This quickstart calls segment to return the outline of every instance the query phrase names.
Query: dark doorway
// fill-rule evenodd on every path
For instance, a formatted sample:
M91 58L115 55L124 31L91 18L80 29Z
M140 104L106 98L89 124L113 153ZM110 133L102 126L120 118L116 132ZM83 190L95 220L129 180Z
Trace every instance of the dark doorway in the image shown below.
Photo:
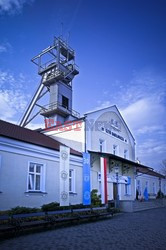
M113 183L113 199L116 200L117 198L117 183Z

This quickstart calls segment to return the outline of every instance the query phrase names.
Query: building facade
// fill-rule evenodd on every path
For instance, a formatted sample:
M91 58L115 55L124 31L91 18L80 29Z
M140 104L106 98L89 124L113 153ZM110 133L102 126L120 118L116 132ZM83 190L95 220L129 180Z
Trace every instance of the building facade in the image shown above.
M106 164L107 172L107 200L116 200L118 194L118 199L122 201L135 200L137 191L139 191L139 198L143 199L145 188L148 188L149 198L156 198L157 194L160 189L165 195L165 180L163 176L153 171L152 169L141 164L136 163L135 158L135 140L133 136L121 115L116 106L113 106L103 109L90 112L84 115L84 117L78 120L66 123L56 127L52 126L53 120L49 128L49 118L46 122L46 129L41 132L59 141L81 152L89 152L91 156L91 190L97 189L99 194L103 194L101 175L101 157L105 158L107 162ZM117 175L117 170L118 172L118 178Z
M0 210L6 210L17 206L38 207L51 202L56 202L60 203L60 148L61 144L58 142L35 131L32 131L6 122L0 121ZM82 180L82 155L76 151L70 149L69 168L69 203L74 204L82 203L82 186L79 185Z

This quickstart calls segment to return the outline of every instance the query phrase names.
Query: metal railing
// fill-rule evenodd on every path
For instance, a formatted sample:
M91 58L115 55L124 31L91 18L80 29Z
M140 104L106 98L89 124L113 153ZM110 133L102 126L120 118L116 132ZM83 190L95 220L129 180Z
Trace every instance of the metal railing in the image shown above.
M41 114L45 114L43 113L49 112L53 110L59 109L63 112L68 113L66 114L71 115L77 118L80 118L80 113L72 109L69 109L62 104L63 103L58 102L54 102L44 106L43 107L40 112Z

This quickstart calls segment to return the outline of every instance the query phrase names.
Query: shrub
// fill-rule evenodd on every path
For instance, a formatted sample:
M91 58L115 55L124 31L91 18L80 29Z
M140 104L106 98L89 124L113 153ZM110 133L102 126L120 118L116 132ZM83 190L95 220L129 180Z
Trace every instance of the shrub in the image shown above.
M18 206L16 207L11 209L8 213L11 215L17 214L21 214L34 213L39 211L41 210L37 208L33 208L25 207Z
M97 189L93 189L91 192L91 204L95 206L100 206L101 204L101 195L96 194L98 193L98 190Z
M56 202L50 202L52 203L44 204L41 206L41 210L45 212L49 211L53 211L58 210L61 208L63 211L63 207L59 207L60 204Z
M87 208L91 206L89 205L84 205L82 203L80 204L71 205L70 208L72 209L76 209Z
M155 198L164 198L164 195L160 189L157 194L157 197Z
M120 213L120 209L116 208L109 208L109 210L107 211L114 213L112 214Z
M136 200L138 200L139 192L137 188L136 193Z

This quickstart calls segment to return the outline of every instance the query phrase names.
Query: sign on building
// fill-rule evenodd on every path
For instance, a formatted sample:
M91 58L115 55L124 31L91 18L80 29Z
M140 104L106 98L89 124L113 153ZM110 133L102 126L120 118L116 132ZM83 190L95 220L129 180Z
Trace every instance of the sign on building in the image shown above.
M91 200L90 185L90 154L88 153L83 153L83 205L89 205L91 204Z

